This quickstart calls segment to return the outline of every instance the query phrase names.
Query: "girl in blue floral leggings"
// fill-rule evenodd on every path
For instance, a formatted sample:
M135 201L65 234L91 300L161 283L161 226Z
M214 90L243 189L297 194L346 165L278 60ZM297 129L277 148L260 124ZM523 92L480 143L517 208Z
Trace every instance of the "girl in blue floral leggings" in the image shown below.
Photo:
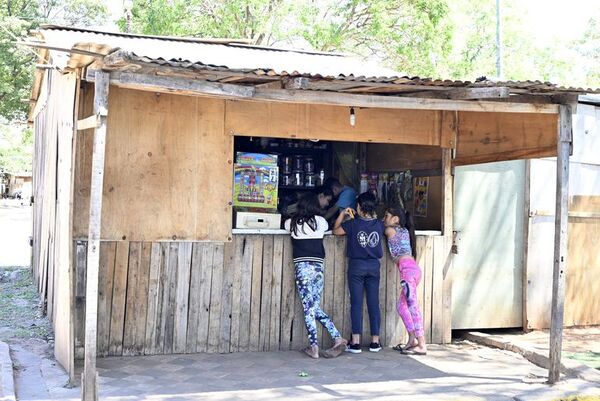
M309 346L302 351L315 360L319 357L319 351L316 326L316 321L320 322L326 329L334 341L334 345L322 354L326 357L337 357L345 350L347 341L341 337L332 320L321 310L320 303L323 287L324 277L323 273L325 252L323 245L323 236L328 227L327 221L319 214L321 210L316 194L311 193L304 196L298 203L298 209L295 215L284 223L285 229L291 233L293 249L293 256L295 271L295 280L298 292L302 302L306 327L308 332Z

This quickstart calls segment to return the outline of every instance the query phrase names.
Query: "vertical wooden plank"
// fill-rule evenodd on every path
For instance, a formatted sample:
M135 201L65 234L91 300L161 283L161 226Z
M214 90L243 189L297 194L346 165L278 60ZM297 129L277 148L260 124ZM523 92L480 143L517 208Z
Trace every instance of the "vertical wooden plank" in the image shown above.
M208 345L209 321L212 273L213 260L215 251L215 245L211 243L205 243L202 249L202 260L199 268L200 270L201 276L198 295L199 299L198 326L198 334L196 338L196 352L206 352Z
M203 277L202 265L204 248L210 245L200 242L193 243L192 251L190 283L188 320L187 337L186 352L191 353L196 352L196 345L198 337L198 332L201 304L201 285Z
M271 294L273 275L273 255L274 239L272 235L263 236L262 267L260 307L259 343L258 347L260 351L267 351L269 348L270 320L271 314Z
M135 242L131 241L129 247L129 255L126 297L125 320L123 338L123 355L128 356L135 355L134 345L136 334L136 320L138 312L136 299L139 271L141 252L141 242Z
M339 249L339 241L332 235L325 237L325 252L327 253L325 257L325 268L330 269L333 273L332 287L333 285L332 309L333 321L344 338L348 338L349 332L344 329L344 319L346 315L344 308L344 301L345 295L348 290L346 286L346 273L344 269L343 263L338 263L340 254L345 260L346 256L346 249Z
M451 169L452 157L452 149L442 149L442 168L443 202L442 207L443 211L442 222L444 240L441 242L444 249L442 253L444 259L443 264L442 281L442 343L447 343L451 342L451 297L452 283L451 254L449 253L453 236L453 178Z
M433 276L432 299L432 343L441 344L443 341L443 271L445 259L444 254L444 236L436 236L431 239L433 239Z
M234 235L233 238L234 255L232 287L231 292L231 317L230 340L230 352L235 352L239 351L239 342L240 328L242 323L241 316L242 279L242 275L244 268L244 252L246 241L246 237L242 235Z
M84 241L77 241L75 258L76 262L75 266L76 268L75 293L75 314L76 318L75 333L75 341L76 357L83 359L84 355L85 333L85 289L86 263L87 251L86 247L87 243Z
M344 278L344 305L342 309L344 314L343 333L346 333L347 338L351 338L352 332L352 320L350 314L350 292L348 289L348 259L346 256L346 237L335 237L335 272Z
M188 242L181 242L178 249L177 276L175 303L174 328L173 339L173 353L185 353L186 349L188 318L188 307L190 284L190 274L192 254L192 243Z
M88 238L88 246L86 288L86 330L84 370L82 380L82 401L94 401L98 400L97 387L96 356L97 342L98 278L101 226L102 199L103 187L104 163L108 107L108 96L110 73L99 71L96 75L94 105L94 112L98 118L98 123L94 133L94 142L92 164L92 174L90 190L90 204Z
M118 356L122 355L123 338L125 318L126 296L128 269L129 247L129 241L118 241L116 244L115 269L113 281L113 299L111 311L110 336L109 341L109 355L114 356Z
M255 235L253 240L254 250L253 248L252 267L251 296L250 315L250 328L249 351L259 351L259 338L261 315L261 296L263 253L263 240L265 237L261 235Z
M100 246L99 277L98 304L98 355L103 356L108 355L112 303L113 287L113 282L115 266L116 242L111 241L109 242L102 242Z
M176 302L177 290L177 282L179 247L179 242L169 242L168 273L167 282L168 290L165 302L166 307L165 320L164 343L163 352L166 354L172 354L174 350L175 315L177 306Z
M453 179L451 167L452 159L452 149L444 149L442 151L442 192L443 196L442 207L442 227L444 236L453 236Z
M170 255L171 243L168 242L160 243L161 260L160 258L159 263L161 264L160 271L160 284L158 290L158 306L156 322L157 329L156 340L154 347L156 354L163 354L167 327L167 323L169 307L169 296L170 286L169 279L171 275Z
M148 288L147 316L145 334L144 354L149 355L156 354L156 347L158 330L160 325L160 314L162 303L162 293L161 289L163 285L161 281L162 259L161 244L157 242L152 242L151 247L150 266Z
M210 299L210 304L208 334L208 341L207 352L212 353L218 352L219 347L222 300L222 293L224 266L224 243L218 243L214 245L213 259L211 268L212 272Z
M431 343L432 325L432 303L433 281L433 238L430 236L417 237L417 243L421 245L417 252L418 263L422 270L423 302L423 317L425 333L425 339L427 343Z
M150 266L151 250L152 244L149 242L142 242L141 247L140 262L138 268L138 278L135 296L136 311L133 350L134 355L144 355L146 321L147 317L148 295Z
M401 319L399 318L397 310L397 305L399 294L397 290L397 283L399 279L399 274L397 265L391 258L391 256L387 255L385 269L386 267L386 301L385 305L386 317L385 323L388 343L389 346L394 346L401 342L402 334L398 327L402 327Z
M557 172L556 191L555 224L554 258L551 314L550 337L549 345L550 349L549 383L556 383L560 377L560 371L562 344L562 335L564 312L565 279L567 266L568 244L568 198L569 176L569 159L572 142L572 111L569 105L559 105L559 124L557 136Z
M248 235L244 237L243 243L240 290L240 308L238 350L245 352L249 351L250 347L250 337L251 333L250 329L251 311L252 277L253 255L257 236Z
M290 237L285 237L283 244L282 280L281 301L281 325L280 346L280 350L291 350L291 344L294 308L295 296L296 288L295 283L292 250L292 245Z
M271 298L269 336L269 345L268 350L271 351L279 350L281 323L281 310L282 288L282 275L283 263L284 241L284 236L280 235L274 236L273 250Z
M223 271L222 276L223 278L221 296L221 314L219 332L219 340L218 353L226 353L230 352L231 342L232 304L232 299L234 275L234 270L239 270L239 265L234 265L235 255L235 246L236 236L234 236L232 241L224 244Z
M442 343L445 344L450 343L452 338L452 258L453 254L451 253L452 241L452 236L443 236L443 270L442 299L443 330Z
M335 319L333 307L334 298L335 294L334 289L335 250L334 246L335 246L332 236L326 236L324 239L325 256L324 273L324 286L321 303L321 308L332 320L338 329L340 331L339 321ZM322 335L320 338L322 347L325 349L329 348L333 345L333 341L328 334L327 330L322 329Z

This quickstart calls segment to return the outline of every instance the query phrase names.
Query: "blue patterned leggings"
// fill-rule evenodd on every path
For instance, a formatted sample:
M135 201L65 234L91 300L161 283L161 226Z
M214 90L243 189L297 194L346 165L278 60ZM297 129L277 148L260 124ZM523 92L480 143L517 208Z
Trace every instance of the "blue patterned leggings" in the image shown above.
M300 262L295 262L295 280L297 289L302 302L304 314L304 319L308 334L308 338L310 345L318 345L316 323L317 319L325 328L333 339L341 337L332 320L321 310L320 303L324 282L323 267L323 263L312 261L302 261Z

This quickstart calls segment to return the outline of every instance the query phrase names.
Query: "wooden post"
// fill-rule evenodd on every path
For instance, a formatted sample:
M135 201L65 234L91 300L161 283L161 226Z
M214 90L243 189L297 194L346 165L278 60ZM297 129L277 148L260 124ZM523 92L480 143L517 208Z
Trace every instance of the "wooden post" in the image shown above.
M96 362L97 339L98 278L100 242L103 183L108 106L108 95L110 74L100 70L96 75L94 105L94 112L98 120L94 134L90 196L90 207L87 258L86 294L85 327L85 346L84 369L82 379L82 401L98 401Z
M451 253L453 238L453 179L451 167L453 149L447 148L442 148L442 186L443 190L442 219L442 226L444 241L435 243L437 247L443 244L443 250L434 255L443 255L442 286L442 337L441 339L443 344L450 343L452 338L452 253Z
M452 237L453 233L453 178L451 169L452 155L452 149L442 148L442 188L443 192L442 217L442 223L443 235L446 236Z
M572 138L572 120L571 107L567 105L559 105L559 119L557 153L557 174L555 228L554 260L553 277L550 337L549 350L550 365L549 370L549 383L553 384L559 380L560 374L564 305L565 281L567 263L568 217L568 192L569 170L569 160Z

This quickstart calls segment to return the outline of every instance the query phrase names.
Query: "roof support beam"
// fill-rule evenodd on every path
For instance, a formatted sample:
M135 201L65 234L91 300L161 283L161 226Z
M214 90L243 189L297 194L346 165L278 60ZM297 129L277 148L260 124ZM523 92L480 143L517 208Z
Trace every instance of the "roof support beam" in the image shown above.
M460 99L464 100L475 99L490 99L507 98L510 94L510 88L506 87L483 87L479 88L458 88L440 91L428 91L406 94L402 96L422 98L451 99Z
M109 80L110 72L99 71L96 75L94 103L95 118L99 118L95 129L92 156L92 171L90 187L90 201L86 281L85 338L84 370L82 376L82 401L98 401L98 377L96 367L97 335L98 283L100 246L102 201L106 135L107 127Z
M150 75L121 72L112 72L110 83L116 86L140 90L171 93L195 96L204 96L243 100L289 103L334 105L372 108L438 110L489 112L539 113L558 114L558 105L512 103L506 102L454 100L448 99L425 99L394 96L367 95L300 90L273 89L205 81L179 77ZM95 81L95 70L89 70L85 78L89 81Z
M568 206L569 160L572 143L572 112L570 106L560 105L557 152L557 172L556 195L554 258L553 275L549 353L550 364L549 369L549 383L554 385L560 378L563 322L564 312L565 280L566 275L568 251L567 247L568 241Z

